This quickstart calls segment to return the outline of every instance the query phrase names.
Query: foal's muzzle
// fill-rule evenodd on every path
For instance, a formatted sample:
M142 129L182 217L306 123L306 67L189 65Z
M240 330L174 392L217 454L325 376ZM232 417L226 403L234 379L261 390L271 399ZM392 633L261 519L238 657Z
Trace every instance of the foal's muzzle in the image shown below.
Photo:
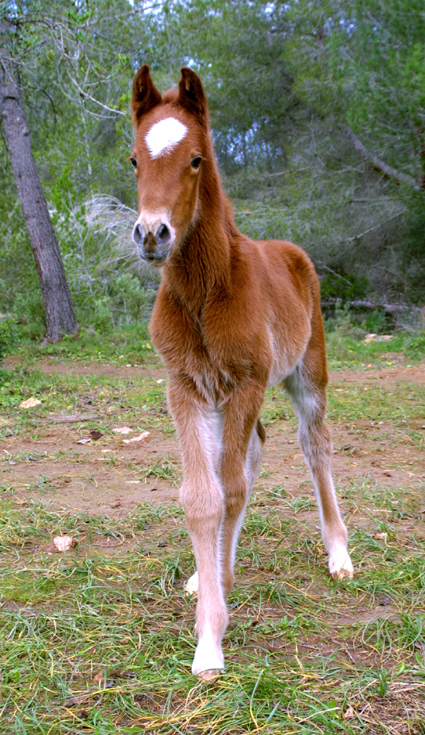
M133 229L132 236L133 241L137 248L140 257L155 264L160 264L165 260L171 248L174 238L174 234L171 225L166 222L158 222L154 224L145 222L140 217L135 224Z

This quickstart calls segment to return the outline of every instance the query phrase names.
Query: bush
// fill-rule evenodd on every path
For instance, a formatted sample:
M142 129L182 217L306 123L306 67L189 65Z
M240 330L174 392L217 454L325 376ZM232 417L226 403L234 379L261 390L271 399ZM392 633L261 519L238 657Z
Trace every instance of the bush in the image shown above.
M370 333L381 334L385 333L393 329L393 322L394 320L389 317L382 311L376 309L369 312L366 316L363 323L366 331Z
M336 271L328 273L321 281L321 296L323 301L330 299L338 299L344 302L348 300L357 300L364 299L367 293L373 290L371 285L365 276L358 277L353 274L346 274Z
M113 317L111 307L111 299L107 296L95 300L94 305L94 326L99 332L108 333L113 325Z
M417 355L425 353L425 330L422 330L405 341L404 350L407 355Z
M155 295L154 290L144 288L137 277L128 273L124 273L118 277L113 285L112 290L116 306L124 315L126 324L137 322L141 319L149 315Z
M18 323L25 325L32 323L41 322L44 326L45 317L44 305L40 288L38 286L37 290L26 291L25 293L21 292L18 292L13 303L13 312L16 316Z
M14 343L16 339L16 320L12 317L4 317L0 319L0 361L8 354L9 350Z
M360 339L364 336L364 330L357 324L348 304L342 306L341 302L337 302L335 306L335 317L325 320L326 331L333 332L342 337L350 337Z

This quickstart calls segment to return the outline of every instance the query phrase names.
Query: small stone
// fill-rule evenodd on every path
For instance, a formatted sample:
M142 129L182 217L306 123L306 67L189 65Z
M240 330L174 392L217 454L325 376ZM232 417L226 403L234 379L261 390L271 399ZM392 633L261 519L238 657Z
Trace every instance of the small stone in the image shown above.
M25 408L23 409L34 407L42 403L41 402L40 400L34 397L32 397L24 401L20 404L20 408Z

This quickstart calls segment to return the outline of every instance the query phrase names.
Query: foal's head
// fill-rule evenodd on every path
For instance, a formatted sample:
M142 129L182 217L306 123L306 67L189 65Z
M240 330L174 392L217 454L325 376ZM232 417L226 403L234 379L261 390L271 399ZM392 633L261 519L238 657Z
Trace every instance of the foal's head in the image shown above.
M178 90L169 90L161 96L151 80L148 66L144 65L138 71L133 81L132 107L136 136L131 158L137 178L139 216L133 229L132 237L141 257L155 265L163 265L183 240L197 215L200 179L208 148L208 116L206 100L200 79L192 70L183 67Z

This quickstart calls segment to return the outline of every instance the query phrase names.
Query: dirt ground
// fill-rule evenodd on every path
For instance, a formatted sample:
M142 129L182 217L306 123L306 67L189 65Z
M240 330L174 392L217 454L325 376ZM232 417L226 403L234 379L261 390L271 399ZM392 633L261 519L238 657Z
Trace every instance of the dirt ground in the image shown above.
M166 435L155 429L140 443L124 443L125 436L105 434L98 440L84 445L76 443L83 433L84 422L75 417L59 417L44 419L36 438L10 436L3 441L3 450L7 455L20 457L20 461L2 463L2 484L13 486L16 493L50 502L52 507L95 514L102 513L121 518L140 503L147 502L157 505L178 503L178 486L180 478L180 463L177 439L172 434ZM425 460L422 452L412 443L401 442L393 423L375 422L366 419L356 422L355 429L352 424L331 423L334 446L333 470L336 487L343 487L360 476L389 487L414 485L425 480ZM290 496L309 495L313 490L298 443L294 425L282 419L268 426L262 469L257 487L283 487ZM330 384L356 384L364 387L380 385L385 391L385 385L398 381L425 385L425 366L365 371L331 373ZM74 363L45 360L37 363L37 369L46 374L61 373L84 375L95 374L110 377L128 377L133 367ZM146 470L165 458L174 471L172 481L151 474L146 476ZM144 370L146 377L165 378L165 371L161 367Z
M89 363L40 359L33 367L48 376L58 374L65 378L57 382L26 375L27 385L42 385L46 395L30 415L14 409L7 420L0 416L2 457L0 482L11 514L4 547L13 549L5 565L7 597L1 602L3 615L37 622L46 619L45 632L32 636L28 660L45 660L45 649L57 648L55 671L65 671L67 686L62 709L49 672L40 681L38 671L28 668L32 699L49 693L49 723L69 716L72 732L76 716L88 721L91 705L116 713L117 733L122 723L122 704L105 698L125 686L143 711L141 718L133 707L125 725L146 728L155 716L168 727L165 715L186 713L193 680L170 708L170 677L153 679L151 660L189 662L187 644L193 625L195 602L183 595L183 582L192 573L193 561L181 514L177 511L181 466L178 443L165 407L165 372L161 367ZM329 424L334 442L333 474L356 568L356 579L333 583L328 576L312 483L300 449L288 402L272 389L267 394L263 416L267 436L262 466L238 549L237 582L229 607L230 621L225 653L236 677L223 679L232 719L240 706L240 681L255 661L246 689L251 706L263 672L295 693L291 724L297 707L303 707L300 724L338 709L338 732L347 716L365 732L421 733L423 720L423 570L425 459L425 416L423 409L425 366L408 366L387 354L391 366L330 374ZM58 533L73 534L79 544L66 554L59 555L52 539ZM26 671L13 684L16 701L28 696L22 686ZM134 669L142 645L149 651L149 660ZM211 718L211 689L201 693ZM111 679L99 695L100 679L108 669ZM125 443L144 429L148 431L139 442ZM187 721L191 730L195 714L188 708ZM89 616L81 614L82 590ZM113 430L126 426L133 430L125 435ZM315 723L310 731L331 732ZM81 445L95 428L100 434ZM95 566L96 584L87 582ZM15 358L4 366L20 368ZM69 375L84 377L81 381L65 379ZM313 701L324 709L307 709ZM288 723L286 708L280 718Z

